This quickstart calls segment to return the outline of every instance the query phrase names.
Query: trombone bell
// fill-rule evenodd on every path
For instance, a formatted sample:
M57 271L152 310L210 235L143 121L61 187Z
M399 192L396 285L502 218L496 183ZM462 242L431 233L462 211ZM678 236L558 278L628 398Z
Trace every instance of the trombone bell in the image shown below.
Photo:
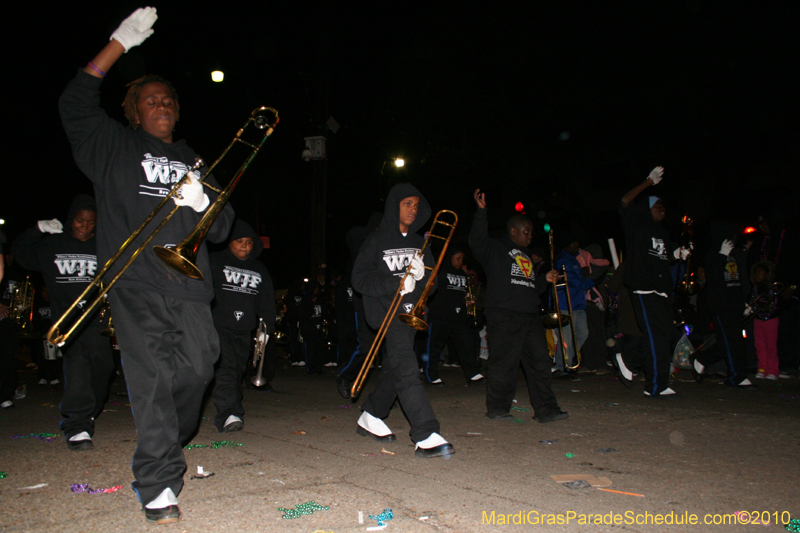
M182 245L177 248L173 249L160 246L154 246L153 249L157 256L168 265L182 274L193 279L204 280L204 275L194 263L196 262L196 249L191 251L186 250L187 246Z
M411 313L398 315L399 320L416 330L421 331L427 331L429 328L428 324L416 313L416 308Z

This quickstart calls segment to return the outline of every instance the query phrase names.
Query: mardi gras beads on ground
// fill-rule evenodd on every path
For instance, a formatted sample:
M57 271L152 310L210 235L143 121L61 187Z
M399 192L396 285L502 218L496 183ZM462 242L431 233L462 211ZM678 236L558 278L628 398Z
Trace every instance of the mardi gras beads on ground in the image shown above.
M285 513L282 517L284 519L291 519L298 518L303 515L308 515L318 510L328 510L330 506L321 506L315 503L315 501L310 501L303 504L296 505L295 509L277 508Z
M71 489L73 493L77 493L86 492L90 494L107 493L114 492L120 490L124 486L119 485L109 488L92 489L86 484L71 484Z
M52 442L54 438L59 436L59 434L47 433L39 433L33 434L26 435L16 435L9 438L15 439L22 438L37 438L48 442Z
M385 521L391 520L393 517L393 513L391 508L388 508L378 515L369 515L369 519L377 520L377 526L386 526Z

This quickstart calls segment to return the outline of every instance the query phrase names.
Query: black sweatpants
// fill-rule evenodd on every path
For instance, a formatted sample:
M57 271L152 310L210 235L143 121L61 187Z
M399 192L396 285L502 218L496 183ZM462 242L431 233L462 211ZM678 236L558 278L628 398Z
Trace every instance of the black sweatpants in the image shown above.
M697 360L705 366L710 366L722 359L725 363L728 370L726 382L736 386L747 378L747 354L746 345L742 335L742 316L735 313L729 313L725 315L713 314L715 341L714 347L710 350L698 352Z
M345 355L339 366L339 376L346 382L351 383L355 381L371 348L375 338L375 332L369 327L365 318L364 319L363 305L361 305L362 310L355 313L356 327L358 338L358 343L354 350L350 353Z
M110 380L115 369L110 338L101 335L102 328L97 327L87 327L62 347L64 380L64 395L59 407L64 418L59 425L68 438L85 430L91 437L94 433L94 420L103 410L104 404L107 399Z
M485 313L487 318L487 336L489 344L489 356L487 362L487 417L509 414L515 395L519 369L521 362L527 383L531 404L537 416L547 416L560 409L551 387L551 372L552 360L549 354L543 326L538 316L497 309L487 309Z
M138 438L132 464L135 481L131 485L144 505L156 498L164 489L169 488L177 495L182 487L186 464L182 447L197 429L203 395L213 376L213 366L219 354L219 342L208 303L186 301L150 292L116 287L111 293L110 301Z
M669 387L670 367L673 355L673 349L672 342L674 335L672 307L670 299L654 294L645 294L631 293L631 298L639 327L642 332L644 341L644 352L623 352L622 357L628 369L641 367L645 375L645 391L654 396L658 394Z
M223 432L223 426L229 416L234 415L241 418L245 415L242 403L243 396L242 387L242 381L250 355L251 335L231 332L218 328L217 333L219 337L220 355L215 372L212 399L217 409L217 414L213 420L219 432Z
M450 354L451 358L459 361L467 381L479 373L477 358L478 354L473 330L467 322L433 321L429 322L428 339L426 350L428 357L423 363L423 369L427 381L432 382L440 378L438 368L442 350L450 339L455 348L456 354Z
M399 399L400 404L411 425L410 436L413 442L419 442L440 431L440 426L419 377L419 370L413 346L416 330L404 324L395 317L386 333L384 341L386 350L376 388L369 396L362 407L364 411L382 420L387 417L395 400Z

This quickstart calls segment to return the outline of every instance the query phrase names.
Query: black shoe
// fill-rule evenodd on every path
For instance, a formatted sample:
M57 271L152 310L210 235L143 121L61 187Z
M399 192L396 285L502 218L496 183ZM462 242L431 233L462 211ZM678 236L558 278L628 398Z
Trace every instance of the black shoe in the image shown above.
M351 384L339 376L337 379L337 390L340 395L345 399L351 399Z
M151 509L144 507L145 517L148 522L155 523L161 525L166 524L177 523L181 518L181 513L177 505L172 505L163 508Z
M455 453L455 451L452 445L448 443L446 443L429 449L417 448L415 451L415 456L419 458L431 458L443 456L449 456Z
M357 426L357 434L364 436L370 436L379 442L392 442L397 440L395 434L391 433L384 436L380 436L372 433L365 429L360 426Z
M569 416L568 412L564 412L558 409L549 414L540 416L534 416L533 419L540 423L546 423L564 419L568 418Z
M511 414L507 413L503 414L499 414L491 415L487 413L486 415L490 420L495 421L510 421L514 418Z

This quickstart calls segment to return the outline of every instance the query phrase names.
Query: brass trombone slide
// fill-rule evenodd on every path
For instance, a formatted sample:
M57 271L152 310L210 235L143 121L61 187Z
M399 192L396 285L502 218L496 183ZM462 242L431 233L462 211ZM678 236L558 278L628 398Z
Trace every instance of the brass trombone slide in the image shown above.
M542 318L544 324L549 327L553 328L557 326L559 330L559 342L561 346L561 350L564 361L565 369L574 370L580 366L581 358L577 345L569 287L566 269L564 268L560 274L563 278L563 283L559 283L555 278L551 283L554 302L554 312L546 313ZM572 324L571 331L573 341L576 351L576 366L570 366L569 361L568 347L563 332L563 326ZM558 287L564 287L568 305L569 313L565 314L561 312L558 296ZM551 229L549 233L549 241L551 260L551 269L555 269L554 244L553 230Z
M253 111L242 128L238 130L233 140L224 151L200 178L200 183L219 194L218 198L209 206L200 222L190 236L195 236L189 251L194 253L191 259L182 259L167 263L182 272L174 263L193 263L202 241L242 175L261 147L279 122L278 112L272 108L263 106ZM108 283L102 279L136 239L189 179L189 172L195 171L206 165L202 159L198 158L186 174L172 187L170 191L120 247L118 251L109 259L101 270L64 314L53 324L47 334L47 341L60 347L64 344L84 320L93 313L94 309L103 301L105 296L129 267L164 226L177 212L180 206L175 205L172 209L138 248L134 250L127 261ZM235 176L224 190L219 190L204 181L237 142L250 146L253 150ZM267 129L259 144L252 144L241 139L242 133L251 122L259 129ZM82 313L65 333L61 333L62 326L83 300L87 302ZM99 292L90 305L87 296L96 288ZM265 115L266 111L274 114L274 120L271 124ZM159 251L160 247L155 247L160 258L165 259ZM188 237L179 248L186 244ZM191 271L191 267L186 267L186 271Z
M434 284L440 267L455 230L459 218L455 212L447 210L441 210L436 214L424 243L417 256L424 257L424 253L432 238L440 239L445 241L443 248L433 268L425 266L425 269L431 271L430 277L418 301L410 313L398 315L398 319L416 330L423 331L428 330L428 324L422 320L430 291ZM406 278L409 274L411 266L410 263L401 280L397 290L381 325L376 334L375 338L362 366L351 388L351 396L355 398L359 394L371 366L402 301L400 294ZM434 231L437 224L449 227L450 229L447 237L436 235ZM439 218L444 214L451 215L455 219L451 222L440 221Z

